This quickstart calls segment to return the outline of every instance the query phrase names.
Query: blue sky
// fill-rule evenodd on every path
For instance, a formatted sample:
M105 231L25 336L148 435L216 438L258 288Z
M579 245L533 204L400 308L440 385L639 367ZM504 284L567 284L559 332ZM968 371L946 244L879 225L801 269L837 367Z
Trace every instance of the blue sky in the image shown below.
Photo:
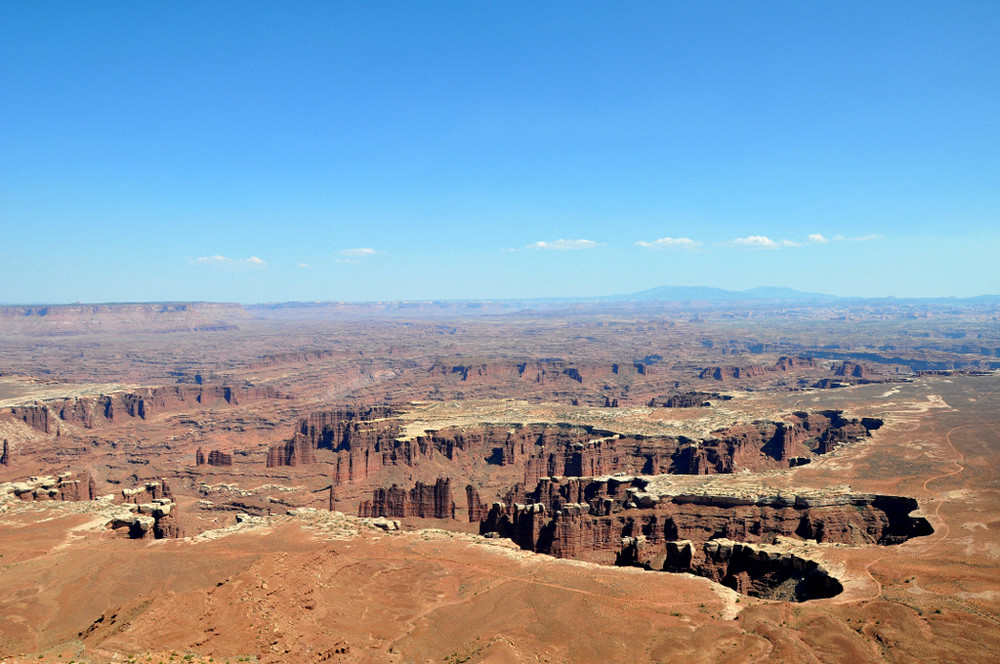
M1000 2L520 3L1 2L0 27L0 302L203 300L243 301L545 297L627 293L667 284L743 289L769 284L848 296L969 296L1000 290Z

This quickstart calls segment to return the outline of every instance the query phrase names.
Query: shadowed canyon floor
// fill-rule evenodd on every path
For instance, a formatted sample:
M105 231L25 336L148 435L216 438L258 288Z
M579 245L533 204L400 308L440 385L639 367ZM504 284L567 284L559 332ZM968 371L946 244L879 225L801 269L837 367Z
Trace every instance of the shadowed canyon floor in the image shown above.
M984 367L919 374L905 362L955 362L952 334L931 349L894 349L892 365L818 357L835 336L846 354L872 354L866 339L884 324L886 337L907 338L917 323L861 323L855 334L801 321L776 321L745 331L741 350L719 354L720 339L739 329L725 319L693 323L690 316L460 320L276 322L202 311L194 326L175 311L152 333L141 332L153 315L116 311L106 331L60 322L50 355L28 341L51 326L7 327L0 349L0 439L7 441L0 481L0 661L153 662L994 662L1000 655L1000 376ZM796 595L793 569L819 568L838 584L836 592ZM685 542L700 561L702 577L674 572ZM713 567L702 546L731 555ZM727 374L711 367L745 367Z

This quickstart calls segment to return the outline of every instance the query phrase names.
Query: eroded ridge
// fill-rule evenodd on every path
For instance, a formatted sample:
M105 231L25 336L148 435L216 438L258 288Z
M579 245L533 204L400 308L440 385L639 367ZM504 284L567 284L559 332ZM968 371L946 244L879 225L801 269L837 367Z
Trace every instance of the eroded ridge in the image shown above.
M619 473L646 474L716 474L747 470L781 469L806 464L815 456L829 453L841 445L867 438L884 423L878 418L852 419L837 410L791 413L776 421L764 420L734 424L702 436L629 434L587 425L560 423L528 424L488 424L472 427L448 427L414 436L403 435L404 425L390 406L347 408L314 413L300 421L292 438L268 449L267 467L309 465L324 460L316 452L323 449L333 452L333 484L344 484L364 480L385 467L394 465L417 466L421 460L443 457L451 461L462 455L493 466L518 466L523 468L525 485L531 486L542 477L558 475L589 476Z
M909 539L934 532L926 518L911 515L919 506L913 498L852 492L847 486L823 490L778 491L764 487L724 491L709 489L694 490L665 486L661 478L620 476L591 478L543 478L532 492L511 492L505 501L495 502L479 527L483 534L510 538L522 548L563 558L578 558L606 564L631 565L666 571L687 571L721 581L738 591L755 596L800 600L832 596L840 592L841 584L813 561L784 551L779 554L759 547L787 539L854 546L899 544Z
M926 518L910 515L919 507L913 498L852 492L849 488L778 490L762 485L746 486L746 471L789 469L869 436L884 423L876 418L852 419L839 410L797 411L773 421L739 422L701 437L628 434L588 425L553 423L449 427L407 436L391 408L318 412L301 422L292 440L271 450L270 456L287 451L291 463L321 463L315 452L326 448L334 453L333 485L360 481L389 466L418 467L433 460L438 468L459 467L471 460L518 471L524 480L499 493L500 501L484 500L476 484L466 486L466 514L484 536L509 538L523 549L559 557L669 571L688 571L719 581L745 594L798 600L833 596L842 586L816 562L797 554L759 549L783 539L855 546L890 545L933 532ZM375 489L359 506L358 516L413 517L453 520L456 514L451 477L439 477L433 485L418 480L411 488L395 485ZM678 476L728 476L741 471L740 482L678 481ZM688 556L681 555L678 542L688 542Z

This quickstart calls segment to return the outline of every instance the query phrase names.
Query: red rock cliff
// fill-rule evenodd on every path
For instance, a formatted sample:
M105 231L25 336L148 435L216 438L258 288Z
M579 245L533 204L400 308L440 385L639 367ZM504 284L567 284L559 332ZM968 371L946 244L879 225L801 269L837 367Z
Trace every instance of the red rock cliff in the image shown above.
M363 501L359 507L359 517L380 517L400 518L412 516L422 518L455 519L455 506L450 479L440 477L433 486L418 482L409 492L395 485L389 488L380 488L375 490L371 501Z

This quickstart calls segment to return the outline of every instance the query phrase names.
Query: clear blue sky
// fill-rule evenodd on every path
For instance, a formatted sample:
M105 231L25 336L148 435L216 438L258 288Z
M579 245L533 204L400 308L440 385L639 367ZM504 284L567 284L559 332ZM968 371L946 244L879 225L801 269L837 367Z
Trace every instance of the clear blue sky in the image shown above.
M24 2L0 1L0 302L197 300L274 301L583 296L633 292L660 285L708 285L735 290L771 284L842 295L961 296L1000 292L1000 2L568 3L544 2Z

